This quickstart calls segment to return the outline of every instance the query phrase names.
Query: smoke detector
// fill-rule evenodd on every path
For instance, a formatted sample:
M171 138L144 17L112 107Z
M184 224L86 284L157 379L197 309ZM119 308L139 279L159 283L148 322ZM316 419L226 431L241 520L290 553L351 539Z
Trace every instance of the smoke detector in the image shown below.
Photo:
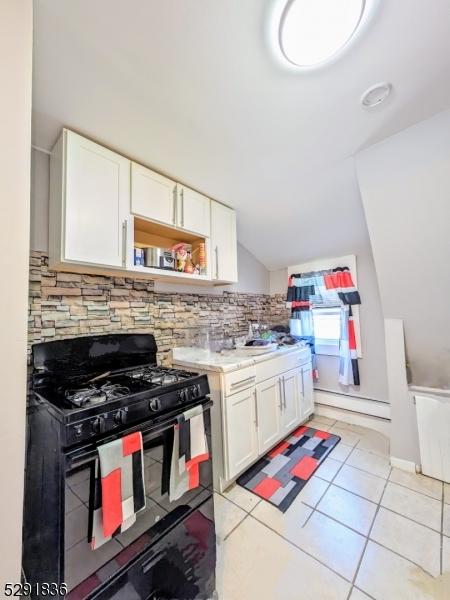
M390 94L392 89L392 85L387 82L380 82L368 88L362 95L360 100L363 107L370 109L378 106L386 100Z

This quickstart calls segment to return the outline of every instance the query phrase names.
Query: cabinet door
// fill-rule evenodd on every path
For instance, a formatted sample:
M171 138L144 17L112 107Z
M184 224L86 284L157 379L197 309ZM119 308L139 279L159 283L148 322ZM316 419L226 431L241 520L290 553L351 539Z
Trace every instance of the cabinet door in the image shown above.
M226 437L226 444L225 453L227 465L226 473L227 479L231 479L254 461L258 455L258 448L256 434L255 391L254 387L232 395L226 398L226 425L225 429Z
M65 193L63 205L63 230L62 247L64 260L88 263L96 265L119 267L125 264L125 241L126 219L129 212L130 166L129 160L105 148L70 131L65 131Z
M174 226L176 225L176 183L169 179L151 170L136 163L132 163L131 170L131 212L136 215L141 217Z
M237 263L236 215L234 210L215 201L211 201L211 237L212 269L212 276L213 280L227 282L235 282L238 280Z
M185 186L177 184L178 194L177 226L181 228L206 237L210 237L210 206L211 202L209 198Z
M310 364L306 366L302 367L303 396L302 409L302 413L301 417L304 419L309 416L314 412L314 394L313 387L312 368Z
M288 433L301 421L301 408L300 404L301 400L301 389L302 385L301 380L301 371L297 369L294 369L282 375L281 383L282 385L282 404L283 408L282 413L282 427L283 433Z
M280 379L277 377L268 380L256 386L256 399L257 421L258 443L259 455L270 449L279 439L281 434L281 406Z

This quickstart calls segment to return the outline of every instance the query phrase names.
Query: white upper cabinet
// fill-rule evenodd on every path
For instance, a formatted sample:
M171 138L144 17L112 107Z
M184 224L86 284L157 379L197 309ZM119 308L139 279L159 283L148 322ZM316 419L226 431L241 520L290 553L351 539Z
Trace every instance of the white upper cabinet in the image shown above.
M237 282L238 278L237 265L237 247L236 224L236 215L234 210L222 204L215 201L211 201L211 253L212 279L218 282Z
M136 163L132 163L131 168L131 212L137 216L176 227L177 207L176 183L169 179L143 166Z
M126 221L129 211L130 177L130 161L123 157L71 131L64 130L53 150L51 160L50 229L49 233L50 259L52 264L76 263L113 267L124 267L126 259Z
M201 284L208 280L214 283L229 283L237 281L236 217L234 211L189 188L64 128L50 155L49 259L51 268L63 271L114 274L119 270L152 279L178 280ZM159 247L170 248L179 243L191 244L195 261L201 247L205 247L206 269L201 273L186 273L134 264L134 248ZM213 229L215 238L214 245L210 242ZM214 216L210 213L214 205Z
M211 207L211 202L209 198L185 186L178 184L177 187L178 193L177 216L177 227L206 237L210 236L211 219L210 215Z

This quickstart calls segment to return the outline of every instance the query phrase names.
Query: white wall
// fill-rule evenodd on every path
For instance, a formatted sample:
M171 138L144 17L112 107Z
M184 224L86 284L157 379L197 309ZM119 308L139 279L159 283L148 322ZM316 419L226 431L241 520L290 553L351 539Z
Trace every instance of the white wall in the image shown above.
M427 387L450 388L450 312L449 308L450 288L450 111L445 111L402 132L362 152L357 158L357 171L377 272L384 315L387 318L403 319L404 323L407 355L414 384Z
M30 243L31 249L44 252L48 252L48 233L49 219L48 215L49 199L50 156L42 152L33 149L31 155L31 212L30 235Z
M219 294L223 291L232 291L246 293L252 293L269 294L269 272L261 262L242 245L238 243L237 253L238 259L238 283L226 286L210 287L174 284L155 281L155 290L159 291L195 293L201 292ZM32 150L31 171L31 210L30 241L31 249L48 253L48 215L49 193L49 156L41 151Z
M361 295L360 318L362 357L359 361L361 383L360 387L342 386L338 381L338 357L321 355L317 356L319 380L314 387L323 390L363 397L388 403L388 393L383 323L383 318L375 270L370 246L368 242L357 247L349 248L343 248L344 252L336 253L336 256L346 253L356 254L358 281L358 287ZM288 274L287 268L270 272L270 293L286 293ZM317 259L326 257L316 256Z
M32 33L32 0L1 0L0 5L0 67L2 90L0 96L0 106L2 141L0 148L0 213L2 217L2 233L0 237L0 268L4 276L5 287L0 295L0 313L3 317L1 328L0 361L0 377L2 392L0 431L1 448L0 475L2 490L0 494L0 529L1 533L0 590L6 582L20 582L25 430L27 311L29 246L31 107Z

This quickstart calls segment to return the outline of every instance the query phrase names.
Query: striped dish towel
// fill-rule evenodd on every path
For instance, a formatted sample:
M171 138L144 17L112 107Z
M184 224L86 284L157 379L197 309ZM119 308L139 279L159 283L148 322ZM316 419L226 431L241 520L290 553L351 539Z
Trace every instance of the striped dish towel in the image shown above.
M181 414L177 419L177 423L174 427L174 437L170 473L169 500L174 501L178 499L186 492L199 486L199 463L209 460L209 452L205 433L203 409L202 406L197 406Z
M91 487L88 538L92 549L98 548L133 525L136 520L136 514L146 506L143 470L143 446L142 435L139 431L98 447L98 453L99 457L95 465L94 481Z

